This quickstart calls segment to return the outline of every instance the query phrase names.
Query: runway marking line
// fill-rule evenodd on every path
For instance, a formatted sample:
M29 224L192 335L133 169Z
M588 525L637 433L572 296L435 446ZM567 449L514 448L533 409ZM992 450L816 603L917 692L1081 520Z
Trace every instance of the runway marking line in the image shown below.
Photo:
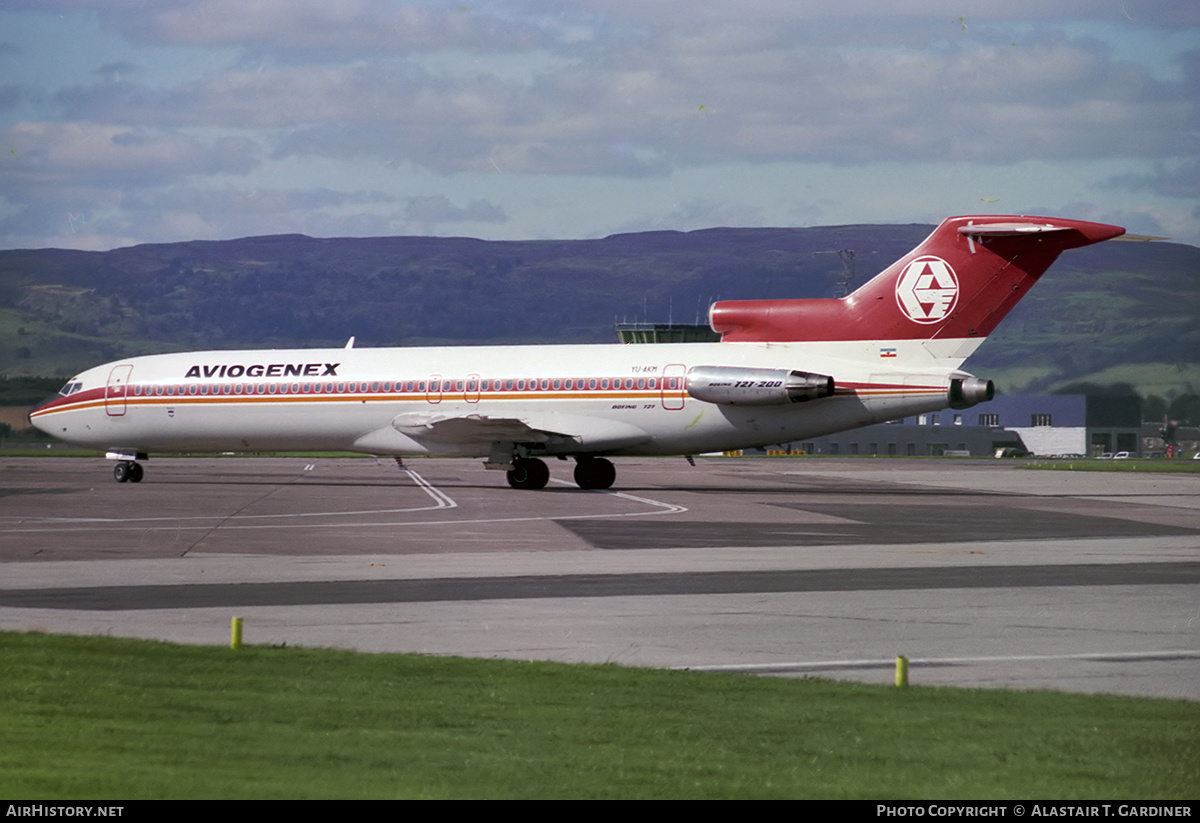
M456 508L457 504L454 500L427 481L417 473L411 469L406 468L404 470L412 480L434 499L437 504L434 509L446 508Z
M273 520L326 517L337 518L356 516L398 514L453 509L459 507L456 501L413 470L403 469L418 487L433 499L435 505L376 510L311 512L261 515L231 515L113 518L90 517L82 518L20 518L21 522L41 524L37 526L4 528L5 533L40 533L58 531L78 530L98 524L120 529L145 529L147 523L164 522L176 529L211 529L213 520L220 521L219 530L236 529L247 530L280 528L277 523L253 525L240 522L250 520ZM468 524L635 517L683 513L689 510L684 506L606 489L597 493L653 507L652 511L543 516L449 519L433 521L409 521L308 523L301 525L290 524L287 528L347 528L462 525ZM202 521L191 525L184 521ZM568 485L566 481L554 481Z

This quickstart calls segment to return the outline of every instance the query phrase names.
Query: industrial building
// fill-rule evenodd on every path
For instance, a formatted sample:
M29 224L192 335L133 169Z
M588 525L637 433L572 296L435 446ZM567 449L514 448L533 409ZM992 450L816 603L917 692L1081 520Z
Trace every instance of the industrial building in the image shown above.
M1140 399L1136 397L1090 397L1083 395L1007 395L962 411L950 409L781 446L787 451L831 455L939 456L943 455L986 456L1006 451L1011 454L1099 456L1106 453L1125 452L1138 457L1141 445Z

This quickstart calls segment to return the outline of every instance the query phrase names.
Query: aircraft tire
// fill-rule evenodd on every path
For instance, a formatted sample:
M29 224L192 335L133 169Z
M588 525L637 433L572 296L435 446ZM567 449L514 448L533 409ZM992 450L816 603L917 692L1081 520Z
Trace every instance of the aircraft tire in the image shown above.
M121 484L129 481L131 476L131 471L130 467L132 464L126 461L119 461L114 465L113 472L114 479Z
M601 490L608 489L613 485L616 475L615 467L608 459L588 457L578 459L574 471L574 480L581 489L594 489Z
M140 463L132 462L128 465L130 466L128 481L134 483L140 483L144 475L144 470Z
M514 489L533 490L538 490L543 488L547 485L550 475L548 467L542 460L535 458L517 458L513 460L514 468L506 473L508 482Z

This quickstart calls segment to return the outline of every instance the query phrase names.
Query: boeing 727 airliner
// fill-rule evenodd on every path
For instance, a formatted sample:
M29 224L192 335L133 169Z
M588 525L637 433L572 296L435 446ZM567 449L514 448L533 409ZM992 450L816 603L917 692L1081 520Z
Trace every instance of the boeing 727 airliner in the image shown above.
M709 322L723 337L718 343L672 344L211 351L134 357L88 369L31 412L32 424L66 442L106 450L118 481L140 482L150 452L337 450L396 456L428 455L484 458L486 468L505 470L513 488L540 489L550 480L544 457L574 458L574 480L584 489L607 489L615 482L614 455L685 455L782 443L946 408L965 408L994 397L993 383L960 370L962 364L1063 251L1123 235L1121 227L1058 218L964 215L948 219L915 249L845 298L715 302Z

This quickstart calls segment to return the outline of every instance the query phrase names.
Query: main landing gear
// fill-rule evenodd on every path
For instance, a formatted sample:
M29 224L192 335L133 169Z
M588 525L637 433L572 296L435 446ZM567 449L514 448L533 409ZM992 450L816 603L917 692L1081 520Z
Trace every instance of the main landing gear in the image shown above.
M142 465L134 461L125 460L117 462L114 466L113 471L114 479L118 482L122 483L126 482L139 483L143 478L144 473Z
M536 458L524 458L518 457L513 459L513 468L507 471L506 475L509 485L516 489L531 490L538 490L543 488L547 485L550 475L549 470L544 461Z
M581 489L597 489L601 490L610 488L614 484L616 473L614 465L608 459L592 457L579 457L574 470L574 480Z
M609 489L614 482L616 474L615 467L608 459L585 456L578 458L574 472L574 480L581 489ZM507 471L507 481L515 489L536 490L544 488L549 481L550 473L546 463L540 459L518 457L513 459L513 468Z

